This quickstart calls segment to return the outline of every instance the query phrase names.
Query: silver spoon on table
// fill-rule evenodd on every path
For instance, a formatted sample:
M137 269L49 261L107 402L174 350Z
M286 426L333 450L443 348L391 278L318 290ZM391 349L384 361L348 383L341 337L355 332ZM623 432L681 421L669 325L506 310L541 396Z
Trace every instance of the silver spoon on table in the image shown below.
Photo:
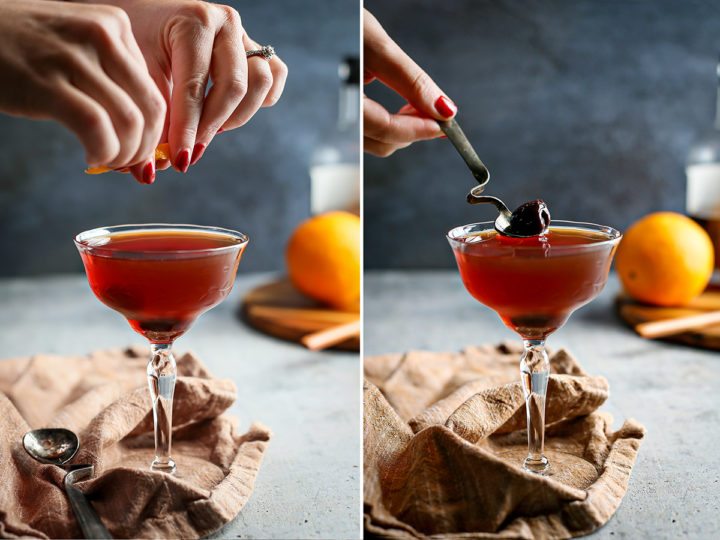
M505 204L498 198L493 196L481 195L490 179L490 174L487 168L480 159L454 117L445 121L437 121L442 130L466 163L479 185L475 186L468 194L466 200L471 204L489 203L494 205L500 213L494 224L496 231L505 236L520 238L532 237L546 231L550 221L550 214L543 202L542 207L538 208L538 223L528 229L519 225L527 225L527 217L533 213L527 211L527 205L539 202L528 203L511 212Z
M75 456L79 448L79 441L77 435L70 430L58 428L30 430L23 436L23 447L30 456L42 463L59 466L68 471L64 479L64 487L76 517L85 537L92 538L111 539L112 537L89 502L81 491L74 486L74 482L91 477L94 473L94 464L65 465Z

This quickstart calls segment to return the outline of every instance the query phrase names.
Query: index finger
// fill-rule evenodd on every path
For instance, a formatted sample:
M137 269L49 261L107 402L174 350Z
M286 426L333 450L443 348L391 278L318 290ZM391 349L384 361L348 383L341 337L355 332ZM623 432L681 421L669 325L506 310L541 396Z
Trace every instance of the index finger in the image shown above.
M207 94L197 132L197 143L193 151L193 163L197 160L217 131L224 124L246 95L248 87L248 68L243 41L244 30L241 23L240 17L234 9L226 7L226 21L218 32L214 41L210 71L213 84Z
M191 150L194 146L199 122L201 117L210 68L214 38L214 33L207 28L197 25L184 30L193 35L183 35L183 30L179 31L179 36L174 40L171 53L173 86L171 95L170 118L168 136L171 152L170 156L174 166L179 172L186 172L190 164Z
M457 108L430 77L394 42L371 13L364 9L363 38L366 79L370 76L376 77L403 97L418 110L427 115L440 120L448 119L455 115Z

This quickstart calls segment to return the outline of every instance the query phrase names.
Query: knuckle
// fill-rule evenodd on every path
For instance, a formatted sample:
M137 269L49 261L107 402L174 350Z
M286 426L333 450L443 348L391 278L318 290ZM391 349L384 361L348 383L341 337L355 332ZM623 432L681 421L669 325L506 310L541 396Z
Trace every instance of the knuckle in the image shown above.
M206 75L198 73L190 76L183 84L183 90L185 94L191 101L200 102L204 99L207 82Z
M267 107L271 107L275 105L279 100L280 95L277 93L268 94L266 98L264 106Z
M234 77L229 80L225 89L225 92L228 98L229 99L239 101L243 99L246 94L248 89L247 80L244 78Z
M98 163L106 164L107 165L111 164L118 154L119 150L119 146L106 143L108 142L104 142L100 144L96 150L93 155Z
M143 116L138 108L133 106L129 106L122 109L119 114L119 120L125 129L132 131L142 131L144 124L144 120Z
M374 131L377 139L384 143L390 140L397 130L396 121L394 116L386 112L382 116L382 118Z
M228 5L218 5L217 7L220 9L226 21L230 22L233 25L239 27L241 26L241 18L237 10L232 7Z
M114 36L122 33L122 32L130 29L131 25L129 17L125 11L118 7L105 5L100 7L101 11L99 16L88 20L88 24L86 29L90 37L105 42L112 40Z
M273 77L268 67L259 72L254 79L253 84L257 86L264 91L268 91L272 87L273 81Z
M79 122L87 131L96 135L101 135L104 131L106 127L105 117L99 109L95 108L82 108L73 112L73 114L77 116Z
M163 123L164 121L167 110L167 106L165 101L159 92L152 92L146 105L147 110L145 115L149 126L155 127L159 124Z
M162 95L158 92L153 92L150 98L151 116L157 121L163 121L165 116L167 112L167 105L165 100Z
M417 74L415 74L412 80L410 85L411 91L414 95L419 96L423 95L430 84L430 78L424 71L420 70Z
M210 27L213 22L213 9L215 9L214 5L204 2L195 2L184 5L180 12L181 16L193 24L198 24L204 27Z
M280 75L284 77L287 77L288 73L288 68L286 64L281 60L277 58L277 68Z
M131 24L129 16L126 11L119 7L113 6L107 5L109 6L103 6L107 8L108 16L116 24L122 27L127 27L129 28Z
M33 62L40 70L46 73L59 74L68 74L72 73L79 67L82 62L82 56L80 51L68 44L61 44L55 48L34 51Z
M373 59L381 59L394 58L397 52L393 45L392 40L384 38L380 41L373 41L369 44L364 43L364 47L367 52L368 48L371 54L366 54L370 61L365 67L367 68L371 64Z
M107 165L112 163L112 162L117 156L120 150L119 143L116 138L110 136L102 130L92 140L92 145L91 152L95 162Z
M113 42L114 38L111 28L113 22L107 23L112 20L109 18L104 21L102 20L93 20L86 29L86 34L91 42L99 45L104 48L109 46Z

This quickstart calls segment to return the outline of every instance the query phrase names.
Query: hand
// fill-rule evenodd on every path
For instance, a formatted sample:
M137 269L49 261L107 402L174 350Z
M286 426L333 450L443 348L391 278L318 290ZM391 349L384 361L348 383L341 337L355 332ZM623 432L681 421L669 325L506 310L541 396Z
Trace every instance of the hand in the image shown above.
M201 157L205 149L219 130L227 131L244 125L260 108L274 105L282 94L288 70L285 64L275 55L269 62L262 57L246 58L245 50L262 48L246 34L237 11L228 6L195 0L106 0L125 10L130 18L134 34L147 63L150 74L168 103L168 115L162 140L169 141L172 164L177 170L184 172ZM161 169L169 166L169 162L159 162L157 166ZM213 83L206 96L206 89L210 79Z
M405 98L409 102L395 114L391 114L380 104L366 97L363 104L364 150L379 157L386 157L398 149L406 147L418 140L437 138L444 135L434 119L444 120L454 116L458 109L432 80L390 37L371 13L364 9L363 26L364 57L365 69L364 80L365 84L377 79Z
M85 148L87 161L90 166L108 165L111 169L133 164L135 177L148 183L154 178L154 169L149 169L150 158L161 137L165 115L165 101L148 73L145 61L133 36L127 14L118 8L96 5L81 6L46 0L25 0L21 2L0 1L0 71L2 78L0 89L0 111L14 115L59 121L76 135Z

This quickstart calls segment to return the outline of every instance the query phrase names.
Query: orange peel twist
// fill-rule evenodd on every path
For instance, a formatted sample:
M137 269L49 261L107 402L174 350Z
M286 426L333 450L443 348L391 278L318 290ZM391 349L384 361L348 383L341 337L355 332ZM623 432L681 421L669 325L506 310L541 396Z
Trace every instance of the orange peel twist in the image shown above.
M156 147L155 152L155 160L170 160L169 153L170 151L168 143L161 143ZM114 170L104 166L98 167L91 167L83 171L87 174L101 174ZM116 171L116 172L127 173L129 172L129 168L124 168Z

